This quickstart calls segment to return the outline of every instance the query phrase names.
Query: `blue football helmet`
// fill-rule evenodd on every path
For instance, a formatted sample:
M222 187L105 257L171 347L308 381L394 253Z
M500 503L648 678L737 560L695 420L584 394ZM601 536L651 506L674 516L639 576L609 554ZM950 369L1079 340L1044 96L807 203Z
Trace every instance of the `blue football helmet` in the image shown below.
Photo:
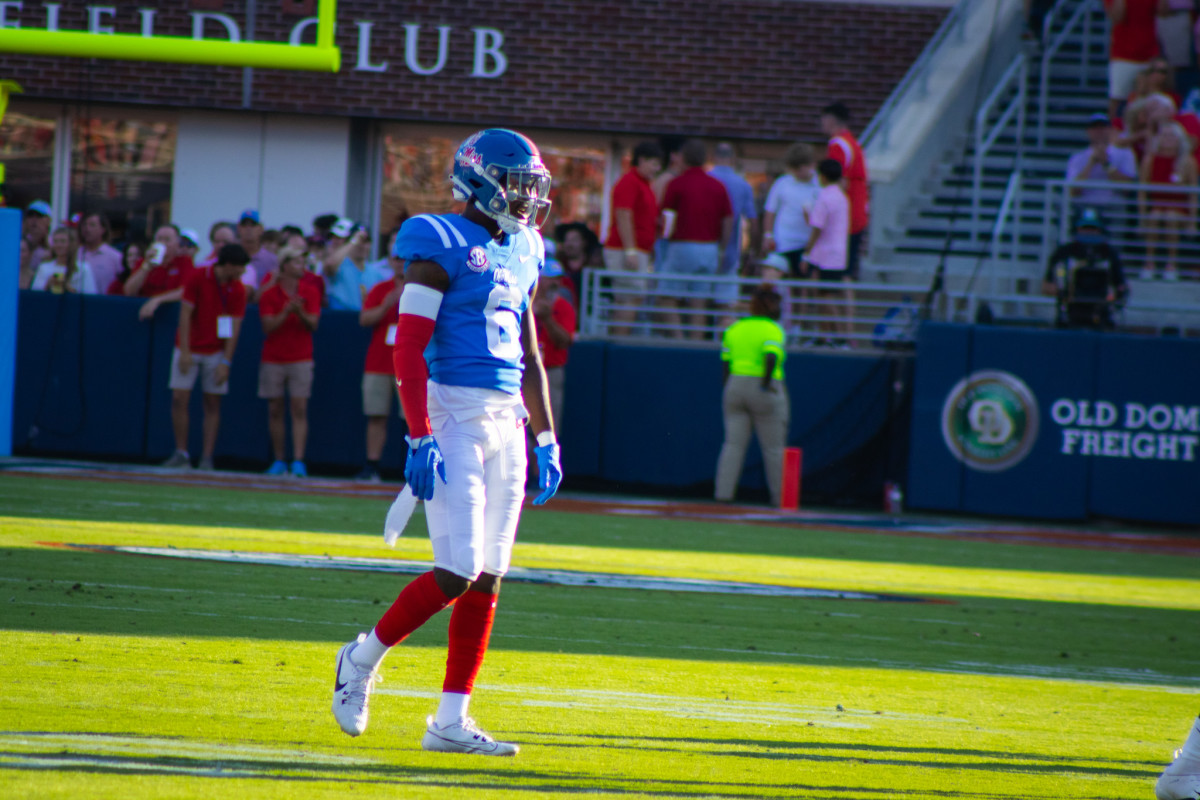
M539 228L548 216L551 204L548 198L551 185L551 174L543 163L537 146L526 136L510 130L496 128L477 132L464 141L456 152L451 176L454 198L459 201L471 201L482 212L494 220L505 233L515 234L525 227Z

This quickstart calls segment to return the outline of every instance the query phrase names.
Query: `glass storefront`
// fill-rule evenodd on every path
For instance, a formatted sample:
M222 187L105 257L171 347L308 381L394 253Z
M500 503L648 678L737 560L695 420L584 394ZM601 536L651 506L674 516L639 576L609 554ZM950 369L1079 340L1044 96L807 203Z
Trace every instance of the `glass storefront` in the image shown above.
M108 216L115 240L150 239L158 226L171 220L171 197L177 130L174 119L159 117L144 117L141 113L109 112L74 118L72 126L70 205L72 212L98 210Z
M383 134L383 177L380 202L380 220L383 231L391 230L409 216L421 213L443 213L460 210L461 206L453 201L447 179L457 145L472 131L465 129L442 135L388 125ZM550 137L539 137L538 142L543 158L553 177L551 217L542 230L550 236L558 222L581 221L599 233L604 203L604 186L607 152L602 147L558 144Z
M171 219L171 198L178 126L173 113L149 113L140 109L90 109L87 115L73 106L12 102L0 126L0 161L6 166L5 199L7 206L24 209L34 200L45 200L55 208L56 224L74 214L97 211L108 216L116 244L129 239L150 239L157 226ZM69 147L59 139L69 135ZM69 176L69 182L58 176Z
M544 160L553 177L551 195L552 205L550 218L543 229L549 236L558 224L568 222L582 222L599 235L604 206L605 171L608 158L606 150L594 147L559 146L551 142L540 146Z
M451 168L453 155L460 141L456 138L426 135L418 136L404 135L397 131L388 131L383 137L383 177L380 202L380 225L384 233L397 227L410 216L423 213L439 214L459 210L461 205L454 202L447 179Z
M33 200L51 201L52 195L55 144L57 122L54 113L40 113L36 110L23 111L17 103L11 103L0 125L0 163L4 164L6 171L4 190L4 200L9 207L24 209Z

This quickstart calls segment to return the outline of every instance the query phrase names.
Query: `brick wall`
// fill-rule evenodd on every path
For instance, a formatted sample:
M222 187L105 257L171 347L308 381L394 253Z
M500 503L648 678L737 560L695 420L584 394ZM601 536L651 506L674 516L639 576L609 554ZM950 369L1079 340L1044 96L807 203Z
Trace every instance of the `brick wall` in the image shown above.
M578 0L491 2L484 0L431 0L418 4L344 0L339 5L338 45L342 48L343 69L338 75L255 69L251 105L256 110L375 117L402 120L782 140L817 138L816 111L834 98L848 103L860 128L870 118L923 47L947 11L941 8L770 0ZM0 55L0 77L19 80L28 97L224 109L242 109L242 69ZM160 4L155 20L155 34L191 35L190 11L225 13L244 26L242 3L216 0ZM259 0L256 40L284 41L304 15L304 0ZM508 68L498 78L472 77L477 26L500 30ZM435 75L418 75L406 66L406 25L419 25L418 67L429 68L438 62L438 26L450 26L446 62ZM122 33L137 33L141 24L137 5L118 5L116 15L103 21ZM59 20L60 29L86 29L88 12L82 3L63 2ZM381 72L359 70L359 21L372 22L368 63L388 66ZM46 10L38 0L26 0L19 16L24 27L46 27ZM207 35L215 36L220 27L210 22ZM484 62L485 69L496 69L495 59ZM305 41L312 41L316 27L308 29Z

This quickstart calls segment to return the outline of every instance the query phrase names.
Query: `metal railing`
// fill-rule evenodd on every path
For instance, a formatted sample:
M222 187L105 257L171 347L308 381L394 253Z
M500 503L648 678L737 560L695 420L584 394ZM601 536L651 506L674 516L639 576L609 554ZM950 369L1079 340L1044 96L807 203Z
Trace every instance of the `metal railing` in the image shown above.
M1200 186L1092 181L1068 181L1060 179L1046 181L1042 203L1044 215L1041 260L1044 265L1056 243L1069 240L1073 222L1081 209L1087 207L1097 209L1103 218L1110 242L1117 248L1126 264L1138 266L1138 271L1130 270L1130 275L1148 273L1142 277L1200 278L1200 238L1197 234L1196 208L1200 208Z
M1028 62L1024 54L1018 54L1003 75L997 85L980 106L975 115L974 128L975 143L974 149L973 185L971 215L972 225L971 237L975 242L981 239L979 227L984 160L995 143L1015 120L1016 153L1012 169L1019 171L1023 168L1024 140L1026 113ZM1013 93L1008 103L989 128L988 121L995 106L1009 93Z
M991 231L991 252L990 273L992 294L999 290L999 278L998 274L1001 262L1002 240L1006 229L1010 231L1010 249L1007 273L1009 279L1016 275L1018 268L1020 233L1020 214L1023 195L1023 179L1021 171L1015 169L1010 175L1004 194Z
M581 290L580 333L583 337L628 342L710 347L719 345L723 329L749 312L749 297L765 280L760 276L709 276L652 274L592 268L584 270ZM784 298L782 325L787 332L789 349L826 345L871 350L912 346L920 305L930 287L922 285L873 284L832 281L812 281L787 278L769 281Z
M881 144L887 147L895 110L911 91L918 91L917 98L923 98L928 95L928 83L935 54L952 34L957 35L959 42L965 41L965 23L968 7L974 5L979 0L957 0L922 51L865 128L860 137L860 142L864 148L877 136L882 136Z
M974 292L953 291L945 293L946 321L971 322L975 320L981 306L985 303L994 308L1007 309L1009 313L1001 315L1001 321L1009 323L1020 322L1031 325L1050 326L1056 323L1058 300L1054 297L1037 294L1010 294L980 295ZM1191 338L1200 337L1200 306L1181 303L1133 302L1138 290L1134 286L1130 300L1114 306L1113 318L1117 332L1157 335L1173 335Z
M1090 17L1095 8L1097 0L1083 0L1063 25L1062 29L1052 38L1050 34L1055 18L1065 12L1070 0L1059 0L1047 14L1043 26L1043 48L1040 78L1037 131L1037 147L1044 147L1049 94L1049 79L1052 59L1074 33L1076 28L1082 26L1083 39L1078 72L1079 87L1086 86L1090 55L1091 30Z

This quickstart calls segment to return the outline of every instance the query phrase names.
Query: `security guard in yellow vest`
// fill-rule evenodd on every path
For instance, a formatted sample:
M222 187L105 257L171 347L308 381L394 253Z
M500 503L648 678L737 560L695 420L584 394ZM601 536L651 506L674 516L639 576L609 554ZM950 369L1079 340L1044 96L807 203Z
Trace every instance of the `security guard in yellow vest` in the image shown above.
M778 321L781 317L782 297L771 287L760 287L751 299L751 316L734 323L723 333L721 354L724 370L723 408L725 439L718 461L714 497L720 501L732 501L740 478L752 429L756 433L764 459L766 476L773 506L779 506L782 483L782 464L789 422L790 407L784 379L785 335Z

